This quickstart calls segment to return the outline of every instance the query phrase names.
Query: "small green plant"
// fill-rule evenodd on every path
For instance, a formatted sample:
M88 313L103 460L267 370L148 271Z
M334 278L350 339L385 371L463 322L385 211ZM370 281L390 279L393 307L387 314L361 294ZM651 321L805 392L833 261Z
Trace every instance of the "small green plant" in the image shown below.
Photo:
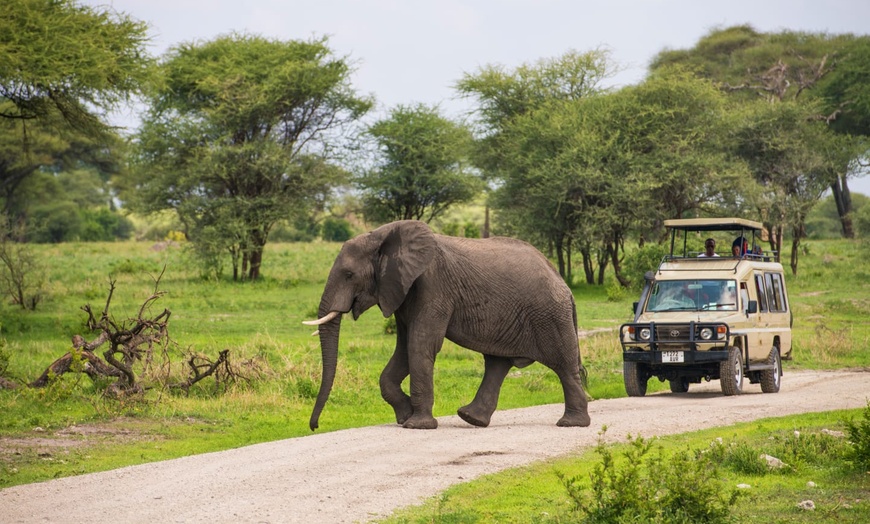
M588 483L578 477L568 477L561 473L557 474L572 500L574 511L580 515L580 522L589 523L651 522L662 523L686 522L697 523L723 523L731 521L731 508L737 501L738 491L727 489L719 478L717 465L704 454L686 450L666 455L660 447L653 448L653 441L639 437L628 437L628 443L620 458L615 456L611 447L602 442L606 427L601 431L596 450L602 461L594 466Z
M389 335L396 334L396 329L397 329L395 317L391 316L388 318L384 319L383 324L383 333Z
M626 298L627 294L627 290L618 283L617 281L613 280L607 285L606 290L607 300L610 302L621 302Z
M745 442L739 442L726 445L721 440L717 440L712 443L710 450L705 454L709 460L715 463L739 473L755 475L764 475L768 470L768 466L760 457L760 452L753 446Z
M870 401L863 411L862 418L857 421L851 418L843 422L846 430L848 440L852 448L849 454L852 462L858 467L866 469L870 469Z
M5 338L0 337L0 377L4 376L8 368L10 360L10 355L7 347L7 343Z

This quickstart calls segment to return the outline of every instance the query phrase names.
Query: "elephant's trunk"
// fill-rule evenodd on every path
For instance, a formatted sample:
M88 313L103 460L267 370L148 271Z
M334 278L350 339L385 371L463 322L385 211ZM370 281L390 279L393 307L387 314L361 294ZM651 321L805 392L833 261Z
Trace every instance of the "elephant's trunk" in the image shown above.
M337 314L329 321L319 325L319 330L322 358L322 374L320 387L309 424L312 431L318 428L319 417L329 397L334 381L337 365L338 347L341 319L341 315ZM320 318L327 318L321 311Z

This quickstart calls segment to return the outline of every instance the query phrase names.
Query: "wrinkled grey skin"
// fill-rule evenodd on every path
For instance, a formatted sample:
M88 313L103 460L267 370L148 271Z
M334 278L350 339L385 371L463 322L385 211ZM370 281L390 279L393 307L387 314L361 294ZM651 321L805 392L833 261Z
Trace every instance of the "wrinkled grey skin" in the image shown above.
M536 249L521 241L507 238L467 239L436 235L424 222L399 220L345 242L332 267L319 306L320 319L331 312L352 313L354 320L377 303L385 317L395 314L397 330L396 350L380 376L381 395L394 409L397 422L406 428L435 429L438 421L433 417L433 367L445 338L484 355L485 374L474 400L457 411L467 423L484 427L490 423L504 378L513 366L524 367L536 361L552 369L560 378L565 398L565 410L558 426L590 426L587 399L580 377L581 369L573 295L550 263ZM309 424L315 430L335 378L341 315L319 326L323 365L321 386ZM401 388L401 383L410 374L410 397Z

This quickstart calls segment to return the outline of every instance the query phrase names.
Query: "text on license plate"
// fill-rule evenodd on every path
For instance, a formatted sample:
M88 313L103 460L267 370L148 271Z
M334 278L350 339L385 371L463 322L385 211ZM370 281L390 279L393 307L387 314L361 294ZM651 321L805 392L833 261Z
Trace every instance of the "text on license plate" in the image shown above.
M662 363L680 363L684 362L684 351L662 351Z

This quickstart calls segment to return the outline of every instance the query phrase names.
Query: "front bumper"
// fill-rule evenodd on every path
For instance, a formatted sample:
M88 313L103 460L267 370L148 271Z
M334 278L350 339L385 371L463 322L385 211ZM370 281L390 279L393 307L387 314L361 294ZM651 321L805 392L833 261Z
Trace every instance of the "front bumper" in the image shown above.
M729 343L731 332L728 324L719 322L679 322L642 322L622 324L619 335L623 351L623 360L627 362L642 362L650 364L668 364L687 365L719 362L727 360ZM662 358L664 352L682 352L680 363Z
M663 351L653 350L628 350L623 352L623 361L643 363L650 365L658 365L662 364L680 366L690 366L700 364L718 363L728 359L728 350L720 350L683 351L683 362L663 362Z

